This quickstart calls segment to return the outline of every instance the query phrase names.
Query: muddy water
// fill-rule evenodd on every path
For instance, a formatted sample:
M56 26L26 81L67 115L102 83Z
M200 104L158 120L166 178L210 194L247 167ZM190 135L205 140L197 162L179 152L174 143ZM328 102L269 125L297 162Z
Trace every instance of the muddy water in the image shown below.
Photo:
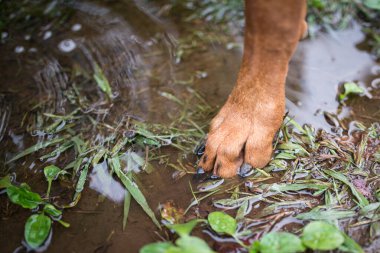
M58 113L68 113L67 100L64 94L70 78L65 72L76 64L88 69L95 61L109 78L116 97L112 109L107 117L109 121L118 120L125 114L150 122L171 122L168 116L179 109L159 93L165 91L181 97L189 86L200 92L214 108L221 107L233 86L241 59L241 37L227 36L220 32L216 35L211 27L198 27L182 22L183 17L176 15L164 15L167 5L158 5L141 1L119 3L115 1L105 5L98 2L81 2L74 4L74 15L59 28L55 30L42 26L31 34L20 33L4 35L0 47L1 54L0 63L0 110L1 114L0 141L1 174L16 173L18 182L28 182L35 191L44 193L45 187L41 169L44 163L31 157L12 165L3 165L5 161L18 152L35 143L36 137L32 138L20 124L26 112L41 101L47 101L42 108L43 112ZM323 115L323 111L338 112L340 118L366 119L370 122L378 119L379 99L358 98L341 112L336 99L338 85L345 81L358 81L367 86L380 75L380 67L361 46L364 38L357 25L351 29L331 35L322 34L312 40L306 40L301 43L291 63L287 83L287 106L291 114L301 123L309 123L317 127L330 128ZM104 168L100 166L93 169L89 177L88 183L77 206L64 212L64 220L70 223L71 227L67 229L55 223L48 252L136 252L143 245L166 236L160 233L136 203L132 202L126 230L122 231L123 203L123 189L117 181L107 175ZM174 181L172 169L154 162L155 171L148 175L143 173L138 176L150 206L156 211L160 204L171 200L182 208L187 208L192 196L189 187L190 175ZM8 203L5 194L0 194L0 252L25 252L22 244L24 222L31 213ZM203 46L188 47L179 63L178 47L185 40L187 44L196 30L202 31L207 43ZM87 87L87 92L103 96L98 87ZM65 192L58 186L53 186L52 193L61 196ZM226 49L227 42L237 42L240 46L233 49ZM64 163L71 158L69 154L56 163ZM175 157L175 151L165 150Z

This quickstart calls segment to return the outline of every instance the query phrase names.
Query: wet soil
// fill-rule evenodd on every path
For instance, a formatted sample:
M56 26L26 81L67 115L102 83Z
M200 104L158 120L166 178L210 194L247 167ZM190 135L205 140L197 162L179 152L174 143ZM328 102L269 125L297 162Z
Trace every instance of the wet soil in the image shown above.
M54 30L42 26L32 34L16 33L9 31L8 38L4 35L0 47L0 105L1 119L0 144L1 174L16 173L18 182L27 182L37 192L45 192L44 180L41 170L45 163L31 156L12 165L4 165L6 160L36 142L36 137L29 136L25 126L19 127L26 112L41 101L48 101L42 108L43 112L58 113L67 113L66 99L64 93L67 88L69 78L63 70L71 69L76 63L87 68L95 61L104 71L117 95L109 116L110 121L120 119L121 115L129 114L147 122L170 123L170 115L179 110L174 104L158 94L162 91L169 91L179 97L183 95L189 85L205 97L209 104L216 109L223 104L233 86L240 64L242 49L241 36L231 36L206 24L195 24L183 22L180 15L171 16L163 15L165 4L156 5L152 2L137 1L120 3L116 1L106 3L81 1L75 4L73 16L59 28ZM315 38L302 41L290 63L286 94L289 113L301 124L308 123L318 128L331 129L331 125L326 122L323 112L337 113L340 119L345 119L347 123L353 119L370 123L379 120L380 103L378 98L357 98L341 111L336 98L339 85L346 81L357 81L368 87L380 76L380 66L362 46L364 38L359 26L355 25L350 29L332 34L320 34ZM55 222L48 252L138 252L141 246L160 239L162 235L137 204L132 202L126 230L122 231L123 203L123 188L115 179L105 188L97 178L97 171L93 169L78 206L64 211L64 220L71 224L71 228L64 228ZM151 174L141 173L138 177L144 187L143 191L152 209L157 211L160 204L171 200L179 207L186 209L192 197L189 185L193 175L187 175L179 179L173 179L173 169L154 162L155 169ZM24 224L31 212L10 204L4 191L0 195L0 252L23 252L22 243ZM182 59L178 64L178 44L197 40L192 37L196 31L202 31L202 37L207 43L186 49ZM61 196L65 189L58 185L52 188L52 195ZM87 92L103 96L97 87L88 87ZM55 162L64 164L71 159L69 153ZM170 148L161 151L174 157L178 154ZM237 43L238 47L231 49L226 48L227 43ZM203 210L211 209L207 200ZM196 157L189 157L188 162L193 163ZM199 79L199 72L208 74ZM283 224L294 222L286 219Z

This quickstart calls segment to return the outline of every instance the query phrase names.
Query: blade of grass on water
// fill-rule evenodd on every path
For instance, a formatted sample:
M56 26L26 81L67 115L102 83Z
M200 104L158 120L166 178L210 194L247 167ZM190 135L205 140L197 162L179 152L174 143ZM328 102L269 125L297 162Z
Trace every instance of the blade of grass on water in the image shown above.
M57 138L43 142L38 143L26 149L15 156L11 159L6 162L7 164L17 160L25 156L35 152L39 150L47 147L51 145L56 144L63 141L67 139L67 137L63 137L61 138Z
M288 191L298 191L307 189L314 190L325 190L330 187L329 186L328 184L310 184L312 183L304 184L288 184L282 183L284 184L280 184L274 183L270 188L270 190L275 191L281 192Z
M80 174L76 187L75 191L74 199L76 199L78 194L79 194L83 191L84 187L87 177L89 166L91 164L91 160L88 160L85 165Z
M101 69L96 63L94 67L94 72L93 77L97 84L100 89L110 98L112 98L112 92L111 87L108 80Z
M125 230L127 222L127 220L129 212L131 200L131 194L127 191L129 190L125 190L124 206L123 215L123 231Z
M313 210L311 211L306 213L302 213L296 216L297 219L306 220L336 220L354 217L356 215L356 211L346 210Z
M147 203L146 199L142 193L137 185L132 180L130 176L128 176L122 171L120 163L119 157L114 157L108 160L112 163L110 165L112 166L114 171L118 177L132 196L136 201L142 207L145 212L152 220L157 227L161 229L161 227L154 214L154 213Z

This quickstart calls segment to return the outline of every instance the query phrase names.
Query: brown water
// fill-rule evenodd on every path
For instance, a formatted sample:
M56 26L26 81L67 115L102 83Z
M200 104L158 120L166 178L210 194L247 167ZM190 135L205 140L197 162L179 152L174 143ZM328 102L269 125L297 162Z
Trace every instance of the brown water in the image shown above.
M167 5L141 1L111 2L104 4L82 1L75 4L75 14L57 30L42 26L32 34L19 33L2 39L0 65L0 141L1 174L16 173L18 182L28 182L35 191L44 192L45 184L41 170L44 163L29 156L24 162L20 161L10 166L3 163L13 155L36 142L20 125L25 113L41 101L47 101L42 111L53 113L63 113L67 110L64 92L69 84L69 78L64 70L71 69L75 63L88 68L95 61L106 73L117 96L107 118L118 122L123 115L133 115L148 122L170 122L168 115L177 112L178 108L159 93L166 90L179 97L184 96L189 86L202 94L211 106L220 108L233 86L241 59L241 37L227 35L205 24L191 25L183 21L183 15L164 15ZM316 38L301 42L291 62L287 83L287 108L299 123L310 123L316 127L331 128L323 116L324 111L335 113L340 105L336 102L338 85L346 81L357 81L368 87L375 79L380 77L380 66L361 46L365 38L357 25L350 29L330 35L321 34ZM123 189L120 183L107 175L104 168L98 166L92 170L86 187L77 206L64 212L63 219L72 225L67 230L55 222L48 252L137 252L141 246L167 236L159 231L136 203L132 202L126 230L122 231L123 203ZM160 204L172 200L177 206L186 209L192 197L189 185L191 174L176 180L172 179L173 169L154 163L155 171L150 174L143 173L138 176L150 205L156 212ZM8 203L6 194L0 194L0 252L23 252L22 242L24 223L31 212ZM379 99L357 98L339 113L339 118L352 118L369 122L379 121ZM204 32L201 36L205 43L186 49L180 63L176 62L178 47L185 39L187 44L197 30ZM59 185L53 186L52 193L60 196L65 194ZM276 230L293 221L285 218L272 229ZM104 97L97 87L88 87L88 91ZM227 49L227 43L237 43L237 48ZM210 209L210 203L205 201L203 212ZM69 154L65 158L55 162L62 163L71 158ZM177 151L163 150L174 157ZM196 161L193 156L188 162Z

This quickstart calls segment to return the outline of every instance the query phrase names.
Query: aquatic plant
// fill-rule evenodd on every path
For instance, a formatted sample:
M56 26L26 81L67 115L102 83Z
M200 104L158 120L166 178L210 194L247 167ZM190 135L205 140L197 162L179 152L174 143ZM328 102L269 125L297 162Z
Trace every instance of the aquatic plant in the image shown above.
M359 245L338 228L332 224L324 221L312 221L304 227L300 237L294 234L286 232L273 232L266 234L259 240L254 240L250 245L243 242L238 238L250 231L244 231L238 232L237 227L237 221L232 217L225 213L217 211L209 214L207 220L197 219L192 220L186 223L179 224L167 225L167 228L173 231L179 235L179 239L177 239L175 244L168 242L158 242L145 245L140 251L140 253L155 253L160 252L164 253L175 252L186 252L190 253L195 252L205 253L214 252L209 247L206 242L199 238L189 235L197 224L208 225L213 232L219 234L224 234L233 237L248 253L289 253L304 252L308 249L317 250L332 250L339 249L345 252L351 252L362 253L364 252Z

